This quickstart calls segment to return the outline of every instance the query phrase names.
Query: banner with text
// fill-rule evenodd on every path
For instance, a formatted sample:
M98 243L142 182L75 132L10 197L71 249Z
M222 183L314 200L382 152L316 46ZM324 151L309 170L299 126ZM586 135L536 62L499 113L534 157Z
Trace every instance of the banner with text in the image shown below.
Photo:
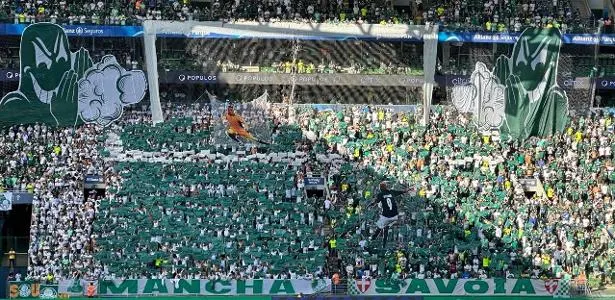
M104 177L100 175L95 175L89 174L91 175L85 175L84 182L84 188L87 189L105 189L106 187L105 180L104 182Z
M267 26L253 22L231 24L218 22L178 22L168 25L160 21L151 21L156 22L157 35L161 37L210 38L240 39L245 38L285 39L318 40L389 40L422 41L424 30L422 26L369 24L361 25L345 25L319 24L316 31L312 24L282 23L267 23ZM69 37L143 37L143 26L123 26L80 24L73 25L61 25ZM503 43L514 44L521 33L479 32L455 32L441 31L438 35L439 42ZM564 34L562 38L564 44L595 45L615 45L615 34ZM0 36L21 35L29 24L0 24Z
M8 287L8 297L12 299L17 298L31 298L50 299L54 299L58 298L58 285L40 284L42 283L25 281L23 282L9 282Z
M558 76L557 81L560 86L566 89L585 90L591 88L591 77L574 77ZM471 75L438 75L434 77L438 86L442 86L451 87L467 85L471 84ZM596 78L597 82L596 89L615 89L615 78L603 77L605 78Z
M26 204L24 205L32 204L33 200L34 194L29 192L25 190L13 190L5 192L0 197L0 200L2 200L4 195L4 200L9 200L11 206L14 205L19 205ZM5 205L8 203L4 203Z
M160 73L160 82L170 84L225 84L266 85L287 85L296 84L301 86L310 85L341 86L345 85L356 86L406 86L419 87L425 82L421 76L401 75L366 75L344 74L291 74L245 73L230 73L208 74L192 71L168 71ZM451 87L470 84L470 75L435 75L436 85ZM591 77L564 77L557 80L560 85L570 89L586 89L591 88ZM20 78L19 69L0 69L0 82L18 82ZM601 77L596 79L596 90L615 89L615 77Z
M406 75L374 75L352 74L295 74L273 73L260 72L256 73L227 72L216 74L204 74L192 71L169 71L160 73L160 83L189 84L210 84L214 83L238 85L290 85L295 84L301 86L406 86L421 87L425 80L420 76Z
M323 177L307 177L304 179L305 189L308 190L325 190L325 178Z
M467 296L506 295L531 296L564 296L569 295L569 286L567 281L554 279L545 281L544 280L514 279L495 278L482 280L464 279L421 279L395 280L356 280L348 285L349 294L378 295L444 295Z
M111 296L118 295L127 296L150 295L166 296L185 295L279 295L312 294L330 291L331 285L329 280L227 280L217 280L151 279L141 279L137 280L101 280L97 282L99 296ZM81 280L62 280L59 285L59 292L75 296L82 295L89 281Z
M515 33L485 32L444 32L440 31L438 35L439 42L455 42L478 43L493 43L514 44L521 35L521 32ZM562 34L562 43L566 44L589 45L615 45L615 34L603 34L599 35L595 34Z
M138 37L142 36L143 32L142 26L118 26L96 25L84 25L61 25L65 33L70 37ZM0 24L0 36L5 35L21 35L30 24Z

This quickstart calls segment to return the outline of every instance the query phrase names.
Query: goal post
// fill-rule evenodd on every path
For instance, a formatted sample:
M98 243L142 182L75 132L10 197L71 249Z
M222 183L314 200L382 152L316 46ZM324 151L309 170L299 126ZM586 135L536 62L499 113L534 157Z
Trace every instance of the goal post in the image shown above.
M422 74L390 73L380 76L349 72L332 74L303 74L295 69L285 74L264 73L262 66L237 66L238 73L219 71L205 76L197 75L176 74L171 64L165 71L165 78L176 76L184 83L194 76L202 76L198 79L204 82L218 81L230 84L277 85L284 85L289 87L291 101L295 98L296 88L311 85L316 89L320 86L345 85L358 88L373 85L381 87L393 86L397 88L414 87L421 89L419 105L423 107L422 122L427 123L431 104L437 56L438 26L407 25L355 24L293 23L289 22L271 23L246 22L238 23L206 22L181 22L146 20L143 25L144 50L149 84L149 92L153 122L158 123L164 120L159 87L162 79L159 73L161 49L157 49L157 39L164 38L190 40L198 39L241 40L263 40L261 48L280 41L295 45L299 43L315 43L321 41L339 42L340 44L367 41L390 41L394 43L410 42L420 44L422 48L415 59L422 60ZM293 56L293 65L297 59L297 47L289 47ZM376 49L374 54L366 53L370 58L379 54ZM225 47L218 47L217 51L225 51ZM187 55L180 58L187 60L192 59ZM355 46L344 45L351 49ZM207 62L202 62L204 69Z

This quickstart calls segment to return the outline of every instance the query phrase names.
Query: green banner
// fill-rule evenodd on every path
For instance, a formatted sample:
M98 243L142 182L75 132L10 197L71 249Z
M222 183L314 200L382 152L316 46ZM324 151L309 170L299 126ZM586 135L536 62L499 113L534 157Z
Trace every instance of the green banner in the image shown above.
M120 118L124 107L141 101L144 97L147 88L145 74L140 70L126 71L112 55L106 55L97 63L92 61L88 51L82 48L75 52L70 51L69 41L63 28L55 24L47 23L37 23L26 27L22 35L20 45L20 73L18 89L5 95L0 101L0 126L34 123L42 123L61 126L74 126L81 123L95 123L105 126Z
M477 62L468 85L454 87L452 93L452 102L461 113L472 113L475 124L479 130L484 131L498 129L516 139L525 139L532 136L548 136L564 129L568 119L568 97L563 89L557 84L558 64L562 37L560 31L555 28L546 29L536 28L528 28L521 35L514 45L511 57L501 56L497 59L493 70L489 70L483 62Z

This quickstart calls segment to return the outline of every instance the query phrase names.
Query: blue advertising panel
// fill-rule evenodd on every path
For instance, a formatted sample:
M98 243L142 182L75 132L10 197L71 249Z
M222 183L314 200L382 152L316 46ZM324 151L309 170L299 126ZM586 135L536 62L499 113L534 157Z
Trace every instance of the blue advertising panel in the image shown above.
M165 32L157 34L158 37L171 38L213 39L249 39L253 38L266 39L279 39L286 40L290 38L289 36L272 34L247 35L243 34L225 34L213 32L192 32L187 34L179 33L163 33ZM342 41L365 40L392 41L421 41L421 37L392 37L370 36L352 36L341 34L337 35L306 35L294 36L291 38L302 40L331 41Z
M315 186L324 185L325 183L325 181L323 177L306 177L304 180L305 185L308 186Z
M439 42L456 42L479 43L493 43L514 44L519 37L521 33L509 33L487 32L439 32L438 37ZM562 38L563 44L594 45L598 44L603 45L615 45L615 34L603 34L599 35L593 34L564 34Z
M68 36L87 37L140 37L143 33L143 26L118 26L96 25L61 25L64 29ZM22 33L29 24L0 24L0 35L21 35Z
M457 42L480 43L499 43L514 44L520 35L520 33L502 33L480 32L439 32L438 37L439 42Z
M596 84L596 89L600 89L605 90L615 89L615 77L601 77L603 78L598 78Z
M19 81L19 78L20 74L18 69L0 69L0 82L8 82L15 81L15 82Z
M396 33L385 35L357 35L353 32L345 32L343 27L337 33L326 33L315 31L307 34L295 35L282 32L248 31L237 33L224 27L218 27L204 26L202 30L193 30L186 32L160 31L157 35L159 37L176 38L197 38L220 39L247 39L251 38L274 39L284 39L295 38L303 40L369 40L422 41L422 34L410 34L406 32ZM82 25L61 25L65 30L68 36L85 37L143 37L143 26L130 26L86 25ZM29 24L0 24L0 36L5 35L21 35L22 33Z
M26 204L32 204L33 200L33 193L32 193L25 191L13 191L12 194L12 203L13 205Z
M137 26L84 25L62 25L68 36L79 37L141 37L143 33L143 26ZM443 31L438 33L439 42L495 43L514 44L521 33L479 32L457 32ZM158 37L195 38L206 38L243 39L256 37L266 39L289 39L288 35L276 33L267 33L261 32L234 34L225 29L218 29L210 27L205 31L191 31L187 33L171 32L159 32ZM370 40L411 41L422 41L422 36L413 34L394 34L386 36L378 35L357 35L353 33L346 33L340 30L340 32L323 34L318 33L297 35L292 37L303 40ZM615 34L564 34L562 38L564 44L593 45L615 45ZM0 35L20 35L29 24L0 24Z

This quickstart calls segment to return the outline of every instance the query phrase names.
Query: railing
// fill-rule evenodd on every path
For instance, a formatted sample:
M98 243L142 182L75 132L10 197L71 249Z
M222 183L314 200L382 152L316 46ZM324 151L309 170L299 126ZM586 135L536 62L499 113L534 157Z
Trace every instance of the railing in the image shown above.
M595 16L594 18L593 13L589 4L588 0L579 0L581 1L587 14L586 17L589 17L595 21Z
M338 283L332 283L331 286L331 294L336 295L346 295L348 290L348 280L346 279L340 279Z

